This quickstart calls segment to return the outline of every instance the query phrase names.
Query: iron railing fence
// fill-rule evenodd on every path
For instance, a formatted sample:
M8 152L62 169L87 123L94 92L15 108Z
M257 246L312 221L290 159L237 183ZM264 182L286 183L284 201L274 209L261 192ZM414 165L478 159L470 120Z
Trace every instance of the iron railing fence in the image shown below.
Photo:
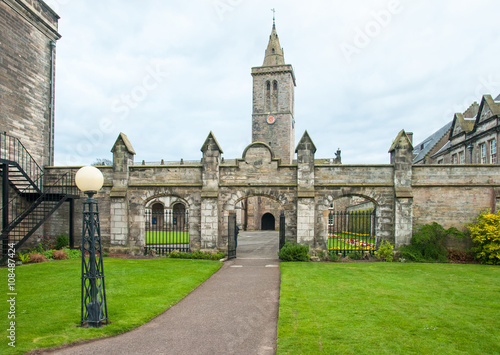
M155 210L145 210L145 253L148 254L151 250L155 250L157 254L164 255L173 251L186 252L190 252L189 225L189 211Z
M368 252L373 255L377 248L377 238L375 233L376 219L375 209L363 211L330 211L328 217L328 250L335 251L344 255L355 252L359 252L363 253Z

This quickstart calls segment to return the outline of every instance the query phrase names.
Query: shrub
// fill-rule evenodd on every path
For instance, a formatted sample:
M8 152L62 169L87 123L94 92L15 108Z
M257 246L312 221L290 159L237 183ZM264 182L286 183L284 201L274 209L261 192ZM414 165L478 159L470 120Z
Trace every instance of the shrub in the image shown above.
M19 253L18 256L19 259L22 263L26 263L30 262L30 258L29 253Z
M310 255L308 254L309 250L309 245L302 245L294 243L291 243L287 241L280 251L278 253L279 258L283 261L310 261Z
M39 244L35 247L31 249L30 248L30 252L37 253L42 253L44 250L42 246L42 243L37 243Z
M40 254L44 255L47 260L54 260L53 253L52 255L52 250L46 250L48 251L44 251L40 253Z
M69 239L67 235L66 234L62 234L56 237L55 249L59 250L68 246L69 242Z
M181 253L179 251L175 250L174 250L167 255L171 258L181 258Z
M358 251L354 251L347 253L347 255L346 256L350 258L348 259L355 260L360 260L364 257L363 256L362 252Z
M394 246L388 242L389 241L384 240L379 247L377 251L375 251L375 256L379 259L380 259L384 260L388 262L392 262L393 260L393 250Z
M81 258L81 250L79 249L71 249L69 250L68 251L68 259L76 259Z
M52 251L53 258L56 260L63 260L68 259L68 253L64 250L56 250Z
M30 255L29 253L29 258L32 263L36 263L45 262L49 260L45 257L45 255L38 253L31 253Z
M410 245L403 246L399 249L401 257L411 261L424 262L448 262L448 251L445 245L446 239L451 236L458 237L462 237L465 235L455 228L444 229L440 224L435 222L431 224L419 226L414 234L413 234Z
M191 259L217 260L223 259L225 255L224 252L219 252L215 253L205 252L199 250L194 252L180 252L176 250L175 250L168 254L169 258Z
M478 260L482 263L495 265L500 264L500 211L494 214L484 212L479 215L474 223L469 224L468 227L471 233L471 238L475 245L473 249L477 260Z
M336 251L332 250L328 252L328 258L330 261L334 261L334 262L339 260L340 258L340 257Z
M463 263L470 262L475 260L474 256L474 252L470 251L454 250L449 250L448 253L448 260L455 263Z
M55 248L56 242L55 238L47 236L39 236L39 247L44 251L51 250Z
M321 260L328 260L328 255L323 251L321 250L317 252L317 257Z

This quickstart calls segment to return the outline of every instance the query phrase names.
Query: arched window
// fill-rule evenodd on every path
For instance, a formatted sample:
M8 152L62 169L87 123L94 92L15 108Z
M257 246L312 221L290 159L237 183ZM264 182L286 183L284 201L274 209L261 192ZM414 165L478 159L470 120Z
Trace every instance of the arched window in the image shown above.
M271 85L270 81L267 81L266 84L265 104L265 110L266 112L270 112L271 110Z
M278 83L275 79L273 82L272 102L272 108L273 112L278 112Z

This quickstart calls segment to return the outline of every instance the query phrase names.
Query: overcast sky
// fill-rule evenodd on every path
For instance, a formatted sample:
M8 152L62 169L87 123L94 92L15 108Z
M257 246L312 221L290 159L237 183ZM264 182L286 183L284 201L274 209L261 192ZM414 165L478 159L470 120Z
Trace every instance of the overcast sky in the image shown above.
M239 158L251 139L252 87L251 67L262 65L272 25L272 8L276 8L276 24L286 63L293 65L297 81L295 100L296 143L306 129L317 146L316 158L330 158L340 147L344 164L385 164L389 162L388 149L399 131L414 132L414 142L418 143L451 120L455 112L462 112L474 101L479 101L483 94L500 95L500 28L498 24L500 2L492 0L463 1L445 0L363 0L341 1L314 0L304 1L278 0L141 0L45 0L60 15L59 30L62 37L57 43L56 90L56 165L88 165L98 158L112 159L110 150L120 131L127 134L136 152L135 161L151 161L200 160L200 148L211 130L222 147L226 159Z

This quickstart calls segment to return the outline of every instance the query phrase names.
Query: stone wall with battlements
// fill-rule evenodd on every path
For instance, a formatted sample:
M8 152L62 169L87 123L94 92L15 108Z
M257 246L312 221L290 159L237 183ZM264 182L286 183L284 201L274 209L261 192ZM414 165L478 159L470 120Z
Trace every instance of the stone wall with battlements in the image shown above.
M284 211L286 219L286 239L325 249L327 238L327 218L331 203L343 198L357 196L373 203L376 210L376 234L379 240L386 240L399 246L409 242L414 227L435 221L447 228L453 226L461 229L483 210L494 210L500 203L500 175L496 166L416 165L407 164L412 155L404 133L396 140L392 151L394 165L343 165L311 164L314 160L314 144L302 144L298 150L297 164L281 165L278 160L272 158L271 148L261 143L252 143L245 151L242 159L236 159L233 164L221 164L221 151L214 138L210 136L203 152L202 165L152 166L131 165L129 159L120 159L127 167L128 175L123 175L124 166L99 167L105 176L104 188L95 196L100 203L102 235L105 245L138 253L144 245L145 224L144 213L154 202L184 204L189 212L191 248L225 248L227 244L227 219L230 213L240 208L242 201L259 198L272 200L273 214ZM45 233L56 235L67 231L68 207L63 207L45 225ZM75 202L74 225L77 245L81 228L81 200ZM65 172L76 173L75 167L47 168L49 182ZM116 149L121 154L131 154L125 149ZM126 179L116 180L118 174ZM260 210L260 214L271 211Z

